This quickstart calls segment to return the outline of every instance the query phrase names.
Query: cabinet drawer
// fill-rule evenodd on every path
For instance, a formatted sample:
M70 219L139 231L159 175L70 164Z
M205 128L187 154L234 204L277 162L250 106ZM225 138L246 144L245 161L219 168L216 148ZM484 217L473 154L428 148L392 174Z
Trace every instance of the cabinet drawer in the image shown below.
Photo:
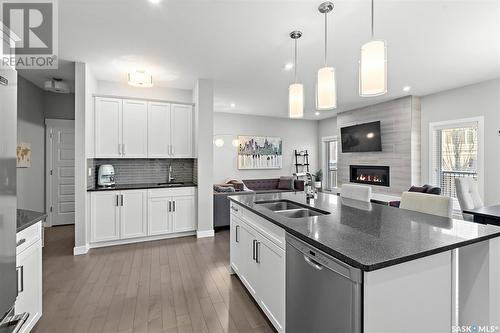
M239 213L238 217L251 226L256 230L273 242L282 249L285 249L286 245L285 238L285 230L271 222L261 217L246 209L239 207L238 212Z
M41 239L41 222L38 222L33 225L17 233L16 238L17 246L16 250L16 254L19 254L36 242Z
M180 196L188 196L195 195L196 193L196 188L194 187L183 187L179 188L170 188L164 189L166 188L158 189L149 189L148 192L148 197L151 198L165 197Z

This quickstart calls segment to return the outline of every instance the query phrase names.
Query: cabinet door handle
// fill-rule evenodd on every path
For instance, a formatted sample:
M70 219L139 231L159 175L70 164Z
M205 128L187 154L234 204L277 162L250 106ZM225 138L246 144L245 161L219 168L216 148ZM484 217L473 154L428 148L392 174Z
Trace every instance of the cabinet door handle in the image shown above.
M177 211L176 210L176 203L177 202L173 201L173 212Z
M18 294L23 292L24 290L24 266L18 266L17 268L18 276L17 280L18 284L17 292ZM20 273L20 278L19 276ZM20 288L19 287L20 284ZM19 282L20 280L20 283Z
M125 155L125 144L122 144L122 155Z
M124 198L123 194L120 195L121 201L121 206L123 206L124 202Z
M237 225L236 224L235 231L235 240L238 244L239 242L239 227L241 226Z
M252 258L255 262L256 258L256 242L258 241L254 240L253 241L252 256Z
M116 206L119 206L120 204L119 199L120 201L120 199L119 195L116 195Z
M19 246L26 242L26 240L27 239L23 238L21 239L17 242L16 246Z
M168 204L168 212L169 212L173 211L171 209L171 203L173 202L169 201Z
M118 144L118 154L121 155L121 144Z
M234 206L231 206L231 209L236 212L238 212L238 208Z
M260 246L261 242L257 241L256 242L256 251L255 249L256 253L255 258L256 263L260 263Z

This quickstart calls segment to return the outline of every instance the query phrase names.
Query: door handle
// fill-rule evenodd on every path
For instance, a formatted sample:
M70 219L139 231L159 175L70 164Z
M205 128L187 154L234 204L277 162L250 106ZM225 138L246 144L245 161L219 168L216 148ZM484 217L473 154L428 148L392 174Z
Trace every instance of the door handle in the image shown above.
M116 195L116 206L120 206L120 201L119 203L120 198L119 200L119 195Z
M234 207L236 206L231 206L231 209L236 212L238 212L238 208Z
M306 263L307 263L312 267L317 270L322 270L323 268L323 266L322 265L318 263L314 260L305 255L304 254L304 259Z
M17 294L22 293L24 290L24 266L18 266L17 269L18 274L20 274L20 278L19 275L17 279L18 285L17 290ZM20 282L20 290L19 287L19 280Z
M125 144L122 144L122 155L125 155Z
M172 210L172 201L167 202L169 203L168 208L168 212L171 212Z
M239 242L239 233L238 231L240 226L238 225L236 225L235 230L235 240L238 244Z
M252 257L252 258L255 262L256 258L256 242L258 241L254 240L253 241Z
M260 246L261 242L257 241L256 242L256 251L255 249L256 254L255 255L255 259L256 263L260 263Z
M121 155L122 154L121 151L121 144L118 144L118 154Z
M123 194L120 195L121 201L121 206L123 206L124 202L124 198Z
M26 240L27 239L23 238L21 239L17 242L16 246L19 246L26 242Z
M173 201L173 212L177 211L176 210L176 203L177 202Z

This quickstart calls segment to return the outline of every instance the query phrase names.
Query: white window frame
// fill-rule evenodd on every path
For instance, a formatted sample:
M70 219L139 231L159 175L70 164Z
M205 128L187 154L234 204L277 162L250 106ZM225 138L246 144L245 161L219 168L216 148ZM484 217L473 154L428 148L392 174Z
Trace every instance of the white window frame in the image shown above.
M478 165L477 169L478 177L478 186L481 197L485 200L484 193L484 177L485 179L484 169L484 116L477 117L465 118L429 123L429 131L428 135L429 139L428 160L428 181L431 181L433 172L432 157L434 144L433 135L433 131L459 127L460 126L466 127L477 123L478 129Z
M323 174L323 176L322 187L324 191L326 189L327 179L327 174L329 171L329 164L328 166L329 161L327 159L328 153L327 148L328 150L328 143L332 141L337 141L337 167L338 165L338 158L339 154L338 153L339 137L340 136L336 135L334 136L330 136L322 137L321 140L321 163ZM335 192L338 188L339 187L331 188L331 192ZM338 180L338 166L337 168L337 182Z

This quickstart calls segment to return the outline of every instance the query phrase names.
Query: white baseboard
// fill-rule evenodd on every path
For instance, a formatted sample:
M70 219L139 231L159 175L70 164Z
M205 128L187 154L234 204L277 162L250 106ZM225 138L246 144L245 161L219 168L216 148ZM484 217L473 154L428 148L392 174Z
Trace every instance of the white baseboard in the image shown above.
M214 230L212 229L210 230L198 230L196 234L197 238L203 238L210 237L214 237Z
M73 250L74 256L87 254L89 250L89 246L87 245L83 245L85 246L74 247L74 252Z
M175 238L192 236L196 235L194 231L188 231L186 232L182 232L160 235L150 236L134 238L102 242L94 243L90 243L88 246L90 249L97 248L112 246L122 245L135 243L153 241Z

